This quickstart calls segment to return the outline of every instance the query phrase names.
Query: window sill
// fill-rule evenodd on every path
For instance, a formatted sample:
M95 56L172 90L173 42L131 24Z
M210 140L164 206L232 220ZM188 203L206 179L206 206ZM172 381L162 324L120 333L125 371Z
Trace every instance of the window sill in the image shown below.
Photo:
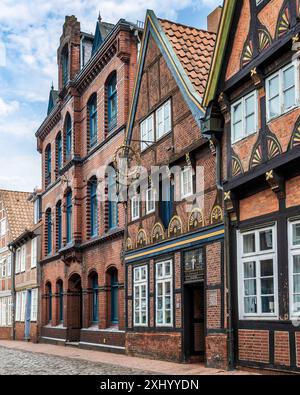
M297 105L289 109L282 113L281 114L269 119L268 117L267 119L267 125L271 124L272 123L289 114L293 112L299 108L299 105Z
M253 136L258 133L258 130L255 130L257 131L251 133L246 136L236 140L235 141L231 141L231 144L232 146L243 141L247 140L248 138Z

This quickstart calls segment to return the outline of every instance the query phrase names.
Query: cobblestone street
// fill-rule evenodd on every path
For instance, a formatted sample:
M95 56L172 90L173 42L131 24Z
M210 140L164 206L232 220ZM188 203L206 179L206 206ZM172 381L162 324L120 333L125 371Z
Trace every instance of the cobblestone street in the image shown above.
M84 360L77 360L73 359L28 352L0 347L0 375L54 375L125 375L154 374L149 372L109 364L89 362Z
M36 344L17 341L12 341L0 340L0 375L11 375L15 374L24 375L143 375L153 375L157 374L176 375L184 376L189 375L230 375L253 374L249 372L233 371L226 371L218 369L205 368L203 364L184 364L133 357L125 355L70 347L66 347L47 344Z

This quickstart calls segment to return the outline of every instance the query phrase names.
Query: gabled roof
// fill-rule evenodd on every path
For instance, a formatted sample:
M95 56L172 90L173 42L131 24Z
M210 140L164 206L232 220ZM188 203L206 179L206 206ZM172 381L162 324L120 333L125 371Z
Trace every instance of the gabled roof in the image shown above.
M215 98L217 88L225 54L229 36L230 31L232 24L235 9L237 4L237 0L224 0L222 15L219 28L212 61L211 65L211 69L209 75L203 99L203 106L207 107L211 101Z
M49 95L49 99L48 104L47 115L49 115L54 107L55 107L58 97L58 92L56 89L55 91L52 85Z
M6 213L7 217L8 225L11 235L11 239L15 239L17 237L32 226L33 222L33 203L27 200L30 194L29 192L24 192L4 190L0 190L0 197L2 198Z
M209 70L209 66L213 53L213 49L215 38L214 34L165 20L158 19L152 10L148 10L146 16L144 32L141 49L130 112L126 135L126 140L130 141L135 116L144 64L150 34L152 36L179 87L181 92L197 123L200 128L202 118L204 114L204 109L202 106L202 96L204 91Z
M200 30L195 28L172 22L165 20L159 19L159 21L162 26L165 33L184 69L198 93L202 97L205 89L209 72L215 44L216 34L204 30Z
M93 44L92 49L92 56L102 44L105 39L112 30L113 29L115 25L110 23L104 22L103 23L100 15L99 13L99 17L96 26Z

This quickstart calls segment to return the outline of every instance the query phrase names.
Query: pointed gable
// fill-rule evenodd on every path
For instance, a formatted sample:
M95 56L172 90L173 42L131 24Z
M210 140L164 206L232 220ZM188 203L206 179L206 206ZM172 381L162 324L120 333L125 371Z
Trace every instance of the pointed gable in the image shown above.
M145 89L142 85L142 78L146 55L150 57L148 45L152 39L161 53L186 103L193 115L199 127L201 124L200 120L204 114L204 110L202 106L202 96L205 88L210 66L210 62L212 57L215 38L215 34L207 32L165 20L158 20L153 11L147 10L144 33L134 90L126 136L129 142L131 137L135 114L138 103L140 89Z
M52 87L49 94L49 99L48 104L47 115L49 115L55 106L58 98L58 91L53 89L53 87Z
M183 25L165 20L159 19L159 21L162 26L164 31L184 69L198 93L202 97L205 89L215 44L216 34L206 31Z
M29 196L30 196L29 192L24 192L4 190L0 190L0 194L2 199L7 217L8 225L12 240L14 239L24 232L24 230L28 229L32 226L33 222L33 203L28 200Z

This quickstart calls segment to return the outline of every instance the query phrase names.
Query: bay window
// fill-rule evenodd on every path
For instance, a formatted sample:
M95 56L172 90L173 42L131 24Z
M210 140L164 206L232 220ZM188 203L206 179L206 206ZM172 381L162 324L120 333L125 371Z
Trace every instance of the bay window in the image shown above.
M265 317L276 318L278 314L277 267L276 232L276 226L255 230L243 233L238 232L238 261L239 283L239 307L241 319Z

